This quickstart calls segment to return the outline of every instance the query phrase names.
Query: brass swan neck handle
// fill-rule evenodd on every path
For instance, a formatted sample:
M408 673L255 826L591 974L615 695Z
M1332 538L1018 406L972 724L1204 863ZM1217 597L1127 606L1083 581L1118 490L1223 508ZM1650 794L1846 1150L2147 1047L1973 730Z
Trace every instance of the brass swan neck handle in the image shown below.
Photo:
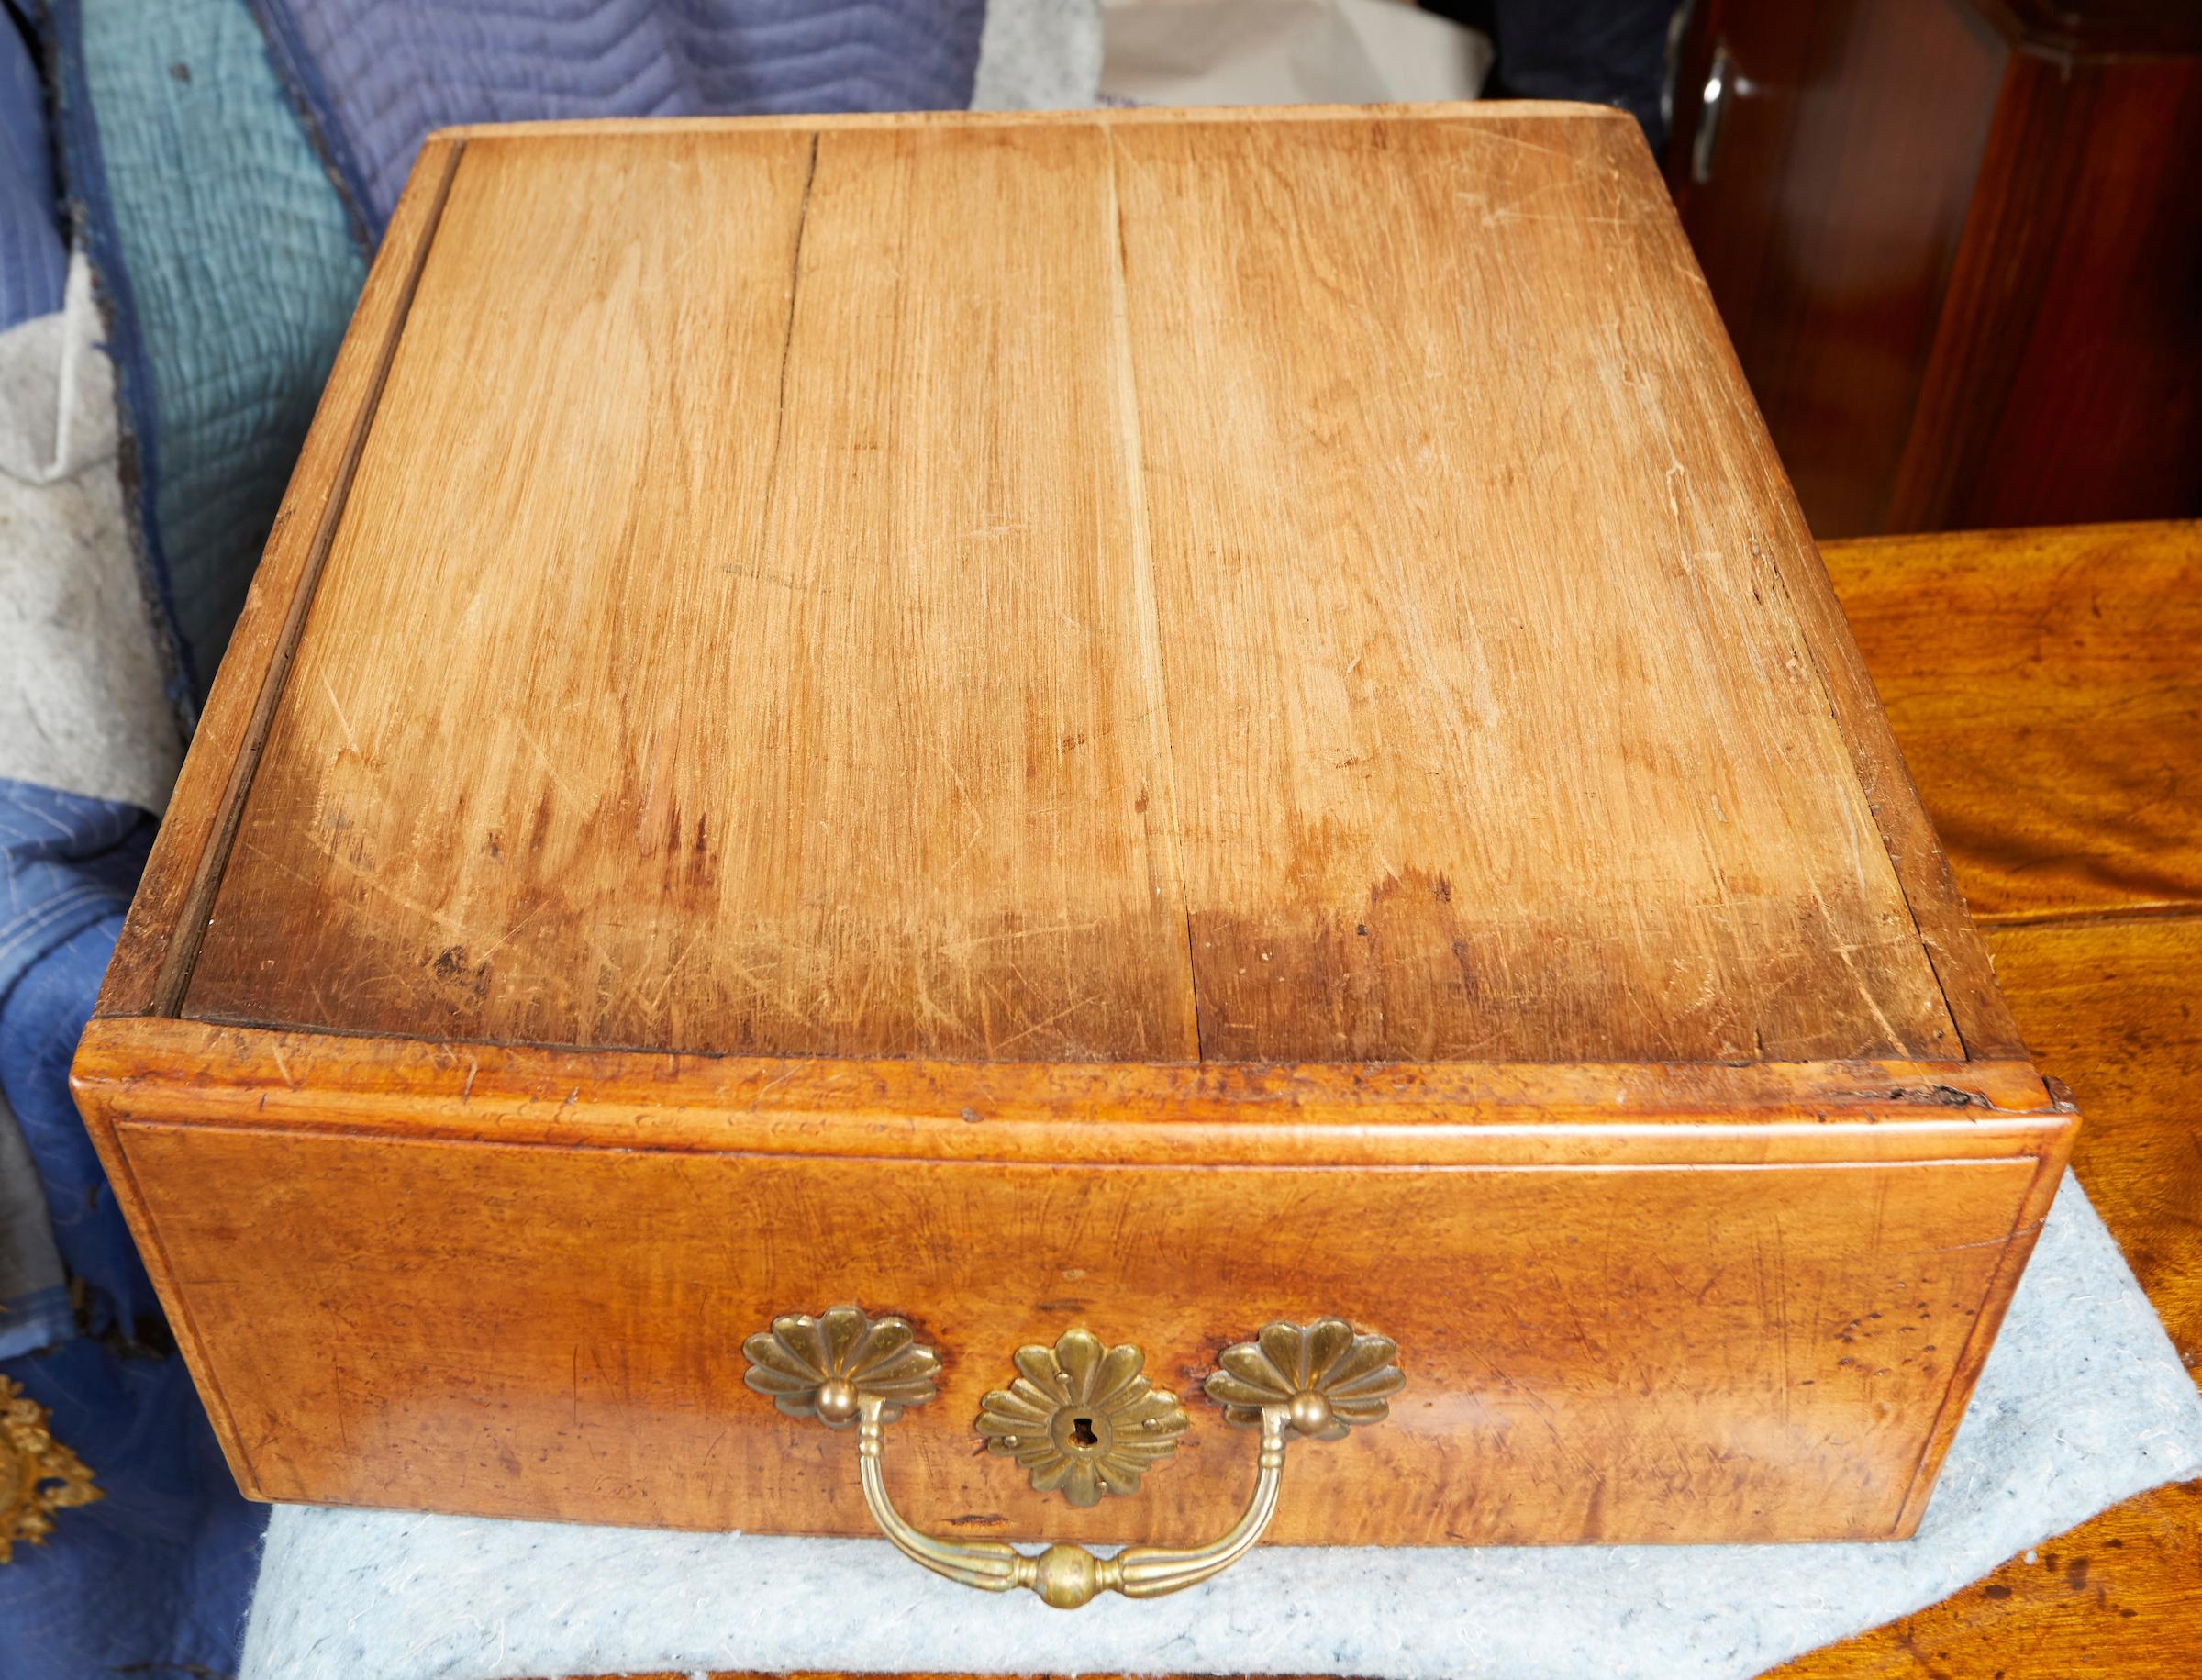
M935 1573L962 1585L997 1593L1026 1586L1054 1608L1077 1608L1107 1590L1133 1598L1155 1597L1197 1585L1228 1567L1258 1543L1276 1511L1289 1426L1284 1407L1271 1407L1262 1412L1259 1474L1247 1508L1229 1530L1212 1542L1190 1548L1132 1547L1106 1559L1073 1544L1053 1544L1037 1555L1023 1554L1003 1541L943 1541L911 1527L894 1508L885 1489L881 1460L884 1430L880 1401L862 1401L859 1426L860 1476L867 1508L887 1539L906 1555Z
M866 1507L885 1538L907 1557L951 1581L994 1593L1026 1587L1057 1608L1077 1608L1110 1590L1130 1598L1156 1597L1200 1584L1235 1563L1260 1541L1277 1510L1286 1445L1294 1436L1331 1441L1388 1415L1388 1397L1404 1385L1394 1343L1330 1317L1305 1325L1271 1323L1255 1339L1225 1349L1204 1389L1232 1424L1259 1428L1258 1474L1249 1505L1228 1530L1208 1543L1187 1548L1130 1547L1105 1559L1077 1545L1057 1544L1029 1555L1001 1541L944 1540L916 1529L894 1508L881 1464L886 1428L908 1408L932 1400L939 1359L899 1318L872 1318L846 1305L818 1316L787 1315L744 1344L748 1384L787 1415L857 1430L860 1480ZM988 1394L976 1427L992 1454L1014 1458L1040 1492L1058 1491L1074 1506L1138 1491L1141 1476L1172 1452L1187 1422L1173 1396L1156 1392L1139 1373L1144 1358L1135 1345L1107 1349L1080 1328L1067 1332L1054 1347L1023 1347L1015 1357L1019 1377L1010 1389Z

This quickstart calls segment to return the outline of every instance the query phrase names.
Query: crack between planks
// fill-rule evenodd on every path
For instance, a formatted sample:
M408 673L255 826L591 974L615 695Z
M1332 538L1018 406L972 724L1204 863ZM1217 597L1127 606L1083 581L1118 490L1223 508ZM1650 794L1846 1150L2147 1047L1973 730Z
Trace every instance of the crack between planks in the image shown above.
M816 130L811 135L804 182L798 207L789 265L789 284L773 418L773 433L764 489L765 509L759 525L756 555L751 572L759 578L770 577L765 562L772 552L784 502L782 480L784 468L786 404L804 244L821 135Z
M790 261L788 297L776 394L774 439L772 459L772 484L776 489L781 467L788 378L804 243L822 134L814 130L811 136Z
M1129 262L1118 181L1117 145L1110 125L1097 122L1106 153L1110 240L1109 284L1118 451L1122 462L1129 528L1135 612L1140 637L1140 659L1151 700L1149 714L1151 751L1156 765L1172 869L1184 930L1185 981L1194 1060L1204 1063L1194 929L1184 851L1168 698L1161 645L1159 596L1156 590L1144 484L1143 448L1129 319Z

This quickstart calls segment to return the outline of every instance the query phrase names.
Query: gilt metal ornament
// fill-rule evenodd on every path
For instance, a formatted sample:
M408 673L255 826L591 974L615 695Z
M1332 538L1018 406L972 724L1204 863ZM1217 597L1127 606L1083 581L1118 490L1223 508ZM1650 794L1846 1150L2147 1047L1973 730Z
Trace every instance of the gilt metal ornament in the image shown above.
M862 1400L878 1400L882 1422L893 1422L906 1409L933 1400L940 1361L931 1349L917 1344L912 1326L897 1317L871 1319L857 1307L843 1304L817 1316L792 1314L774 1319L771 1331L750 1336L742 1348L751 1368L744 1374L747 1386L772 1398L780 1412L795 1418L815 1417L838 1430L854 1426Z
M1189 1425L1175 1396L1153 1389L1142 1372L1144 1354L1130 1343L1109 1349L1082 1327L1067 1331L1053 1347L1028 1345L1012 1355L1019 1374L1009 1389L986 1394L976 1427L992 1454L1012 1458L1028 1472L1035 1492L1060 1492L1073 1507L1094 1507L1104 1494L1124 1496L1138 1492L1142 1475L1173 1451Z
M1354 1428L1383 1420L1388 1414L1388 1397L1402 1389L1406 1378L1396 1363L1397 1346L1387 1337L1357 1334L1348 1322L1329 1317L1305 1326L1275 1321L1261 1329L1255 1341L1231 1345L1219 1355L1220 1370L1207 1380L1204 1392L1223 1408L1227 1422L1242 1427L1260 1427L1264 1409L1284 1408L1294 1433L1303 1439L1336 1441Z
M744 1380L790 1417L815 1417L838 1430L856 1424L859 1480L865 1507L885 1538L906 1556L948 1580L987 1592L1031 1591L1054 1608L1077 1608L1107 1592L1139 1600L1178 1592L1210 1579L1258 1545L1276 1512L1288 1443L1295 1439L1334 1440L1387 1415L1387 1397L1405 1385L1389 1339L1356 1333L1341 1319L1265 1326L1255 1341L1227 1348L1206 1388L1230 1419L1260 1430L1254 1485L1245 1508L1227 1530L1206 1543L1184 1547L1130 1546L1105 1557L1078 1545L1058 1542L1033 1555L1002 1541L937 1537L915 1527L897 1511L887 1489L884 1461L886 1427L906 1407L932 1399L938 1360L899 1318L873 1319L846 1305L818 1316L787 1315L743 1345L751 1366ZM1020 1375L1010 1388L986 1396L977 1427L991 1453L1014 1458L1040 1491L1060 1491L1075 1506L1093 1506L1104 1493L1133 1493L1145 1472L1173 1450L1188 1421L1174 1396L1153 1390L1141 1373L1143 1355L1134 1345L1109 1349L1078 1328L1050 1347L1027 1346L1012 1356Z
M93 1474L73 1452L52 1439L47 1411L9 1379L0 1375L0 1565L11 1562L16 1541L42 1545L54 1529L53 1513L62 1508L84 1506L104 1496L94 1482Z

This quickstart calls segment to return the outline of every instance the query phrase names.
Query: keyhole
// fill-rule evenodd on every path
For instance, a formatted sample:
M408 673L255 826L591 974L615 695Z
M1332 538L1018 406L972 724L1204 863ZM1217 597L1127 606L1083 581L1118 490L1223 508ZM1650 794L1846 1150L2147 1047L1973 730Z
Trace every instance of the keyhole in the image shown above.
M1097 1444L1097 1438L1093 1428L1093 1422L1090 1417L1073 1417L1071 1434L1073 1441L1079 1446L1090 1447Z

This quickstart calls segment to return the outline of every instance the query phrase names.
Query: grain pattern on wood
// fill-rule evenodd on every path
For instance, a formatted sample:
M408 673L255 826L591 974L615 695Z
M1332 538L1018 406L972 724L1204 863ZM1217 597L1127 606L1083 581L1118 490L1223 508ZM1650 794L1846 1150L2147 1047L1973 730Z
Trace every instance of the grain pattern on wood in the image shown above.
M1623 119L1495 111L1384 119L696 128L471 140L185 1000L192 1015L475 1040L776 1053L1102 1059L1798 1060L1991 1054L1932 930L1931 848L1907 788L1878 774L1844 688L1847 654L1809 599L1814 558L1641 146Z
M2063 1680L2066 1676L2115 1675L2123 1680L2190 1680L2202 1646L2202 1482L2167 1485L2136 1496L2011 1561L1963 1592L1866 1634L1799 1658L1773 1673L1780 1680Z
M1967 534L1828 545L1824 557L1973 914L1985 922L2202 905L2202 524L2176 523Z
M1405 1167L1186 1166L1161 1148L1104 1171L1037 1160L891 1160L673 1142L588 1112L564 1123L548 1093L532 1125L564 1128L552 1145L298 1128L238 1099L226 1116L193 1094L121 1079L90 1104L109 1155L128 1166L167 1289L194 1307L194 1369L228 1408L218 1426L242 1484L259 1496L697 1527L864 1533L848 1440L781 1417L740 1385L740 1341L784 1310L848 1299L909 1317L946 1356L941 1401L897 1426L890 1482L916 1520L1022 1539L1190 1540L1229 1521L1250 1475L1244 1435L1201 1427L1151 1496L1082 1513L1034 1499L1011 1463L972 1452L971 1422L1014 1349L1078 1325L1141 1342L1153 1369L1190 1394L1223 1346L1271 1318L1337 1311L1397 1338L1410 1386L1383 1430L1297 1460L1273 1533L1287 1544L1848 1537L1901 1532L1940 1403L1995 1312L2006 1258L2031 1244L2028 1194L2056 1171L2070 1118L2044 1114L1998 1158L1874 1159L1875 1127L1847 1129L1863 1159L1780 1167L1690 1163L1694 1129L1671 1128L1684 1164L1606 1161L1589 1135L1570 1164ZM444 1074L452 1098L495 1111L506 1099L461 1065ZM298 1096L321 1089L320 1067L301 1056Z
M2074 1167L2139 1274L2186 1362L2202 1365L2202 1189L2194 1168L2194 1118L2202 1112L2202 920L2140 918L1995 930L1990 937L2016 1017L2048 1066L2085 1095L2090 1118L2074 1154ZM2151 1680L2185 1680L2202 1646L2202 1482L2146 1492L2014 1560L1935 1606L1796 1660L1776 1672L1782 1680L1975 1680L2102 1673ZM1962 581L1952 598L1977 599L1964 563L1981 558L1975 538L1839 545L1829 562L1846 594L1862 575L1884 582L1876 559L1930 576L1946 551ZM1907 595L1917 633L1929 638L1941 619L1937 591L1903 592L1888 575L1888 613L1861 615L1861 630L1874 646L1877 628L1900 647L1898 604ZM2094 548L2096 584L2116 593L2120 584L2116 555ZM2022 577L2018 601L2054 593L2055 570ZM1913 749L1930 801L1941 793L1932 761ZM1892 685L1899 729L1905 727L1904 695ZM1993 541L2040 543L2046 533ZM2145 637L2134 649L2137 662L2152 651ZM1993 807L1997 790L1983 783L1980 795Z
M462 144L443 136L426 142L385 231L271 530L260 565L201 717L95 1007L101 1016L174 1011L260 753L360 451L365 439Z
M1752 1164L1996 1159L2062 1152L2075 1119L2025 1063L1240 1065L1122 1066L707 1058L445 1045L150 1020L94 1022L78 1051L72 1075L80 1103L94 1120L184 1118L227 1126L278 1125L410 1139L802 1154L867 1160L1298 1166Z
M768 115L730 118L717 116L552 119L456 125L435 131L439 138L464 140L480 138L532 139L579 136L593 139L636 134L759 132L779 129L858 131L872 129L1037 130L1063 127L1213 126L1219 122L1365 123L1371 120L1502 117L1510 122L1548 121L1563 126L1610 117L1610 107L1576 101L1533 100L1466 105L1421 102L1226 108L1146 106L1006 112L951 110L906 112Z
M1955 1049L1947 1016L1781 577L1815 563L1706 310L1689 310L1688 258L1644 149L1620 119L1591 125L1564 150L1505 122L1131 128L1115 136L1129 330L1158 583L1204 1052L1250 1058L1533 1058L1569 1043L1584 1057L1789 1058Z
M1196 1053L1137 581L1107 355L1112 231L1097 195L1062 190L1096 173L1102 138L1073 127L947 149L904 131L474 142L462 168L215 918L191 995L194 1011L482 1038L806 1051L1189 1059Z
M1995 930L1992 946L2025 1034L2042 1062L2078 1094L2090 1117L2074 1158L2074 1170L2123 1250L2188 1368L2202 1371L2202 917L2185 915L2107 922L2077 921Z

